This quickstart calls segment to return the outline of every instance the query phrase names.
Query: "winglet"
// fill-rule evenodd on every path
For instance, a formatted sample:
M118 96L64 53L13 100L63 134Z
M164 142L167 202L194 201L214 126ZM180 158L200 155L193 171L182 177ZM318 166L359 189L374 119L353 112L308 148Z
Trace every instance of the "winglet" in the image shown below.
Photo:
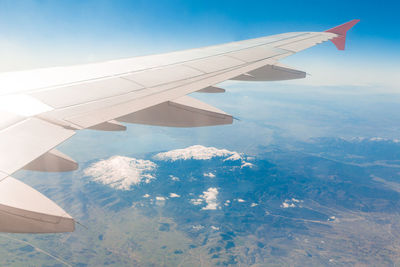
M339 36L332 39L331 41L334 43L338 50L344 50L345 48L346 35L347 31L360 21L359 19L355 19L355 20L350 21L341 25L335 27L325 31L326 32L334 33L338 35L340 35Z

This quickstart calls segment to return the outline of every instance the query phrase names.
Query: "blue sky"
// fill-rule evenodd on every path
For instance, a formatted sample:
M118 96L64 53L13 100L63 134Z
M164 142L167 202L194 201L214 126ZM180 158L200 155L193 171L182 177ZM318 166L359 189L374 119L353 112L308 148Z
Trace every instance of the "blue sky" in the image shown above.
M54 1L0 0L0 43L1 71L46 66L70 64L155 53L202 46L291 31L316 31L323 30L355 18L361 19L361 23L351 32L348 48L355 51L352 55L362 59L367 55L378 60L385 56L394 60L399 58L397 48L400 44L399 17L397 13L400 7L400 2L394 0L380 1L290 1L261 1L249 0L245 1L207 0L192 1L172 0L143 1L97 0L86 1L60 0Z

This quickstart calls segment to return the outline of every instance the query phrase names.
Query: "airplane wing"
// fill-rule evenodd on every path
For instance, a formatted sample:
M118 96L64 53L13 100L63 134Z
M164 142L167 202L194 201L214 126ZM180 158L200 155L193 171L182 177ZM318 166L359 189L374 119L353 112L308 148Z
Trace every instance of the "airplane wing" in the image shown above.
M74 231L75 223L74 219L52 201L29 186L13 178L12 174L21 169L49 172L77 170L78 166L74 160L54 148L73 135L77 131L83 129L110 131L118 131L127 129L122 123L133 123L177 127L192 127L231 124L234 119L231 115L187 95L194 92L209 93L220 93L225 91L215 85L227 80L252 81L268 81L304 78L306 73L280 64L279 60L330 39L340 50L344 49L346 32L359 21L354 20L324 32L294 32L201 48L150 56L131 58L86 65L51 68L0 74L0 232L37 233L50 233Z

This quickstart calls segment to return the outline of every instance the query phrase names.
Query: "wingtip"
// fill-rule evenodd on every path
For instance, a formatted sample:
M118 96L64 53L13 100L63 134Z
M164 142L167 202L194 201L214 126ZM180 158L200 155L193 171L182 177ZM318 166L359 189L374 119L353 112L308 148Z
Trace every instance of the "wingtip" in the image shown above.
M355 19L340 25L327 30L324 32L329 32L334 33L340 35L346 35L347 31L350 29L360 21L359 19Z
M335 27L327 30L324 32L328 32L337 34L338 36L332 39L332 43L334 43L338 50L343 50L345 49L346 35L348 30L349 30L360 21L359 19L355 19L348 22Z

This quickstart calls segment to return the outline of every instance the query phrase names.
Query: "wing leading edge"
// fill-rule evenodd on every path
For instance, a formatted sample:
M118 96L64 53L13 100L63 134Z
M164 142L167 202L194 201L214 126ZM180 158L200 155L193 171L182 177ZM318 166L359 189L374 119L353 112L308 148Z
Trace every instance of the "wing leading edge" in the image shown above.
M186 95L196 92L203 93L222 93L226 90L214 86L226 80L251 81L270 81L305 78L306 73L280 64L279 60L320 43L331 40L339 50L344 50L347 31L359 21L354 20L323 32L297 32L282 34L237 42L159 55L133 58L76 66L64 67L0 74L0 228L0 232L43 233L66 232L75 230L75 220L53 202L32 188L13 178L12 174L20 169L40 171L69 171L77 169L77 163L54 148L73 135L77 130L86 129L108 131L122 131L127 128L120 122L175 127L193 127L228 124L233 123L233 117L218 109Z

